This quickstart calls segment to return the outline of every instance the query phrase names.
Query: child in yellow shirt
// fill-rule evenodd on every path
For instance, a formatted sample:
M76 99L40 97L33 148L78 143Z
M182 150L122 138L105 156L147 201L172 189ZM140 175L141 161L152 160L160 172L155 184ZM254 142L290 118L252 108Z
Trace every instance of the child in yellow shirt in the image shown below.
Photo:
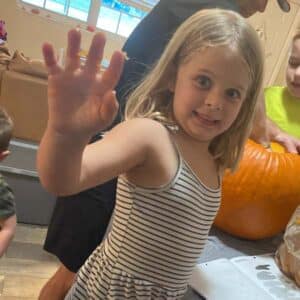
M273 86L265 89L265 99L267 116L283 130L297 138L300 138L300 30L294 37L293 39L286 72L286 80L287 86L283 87L279 86Z

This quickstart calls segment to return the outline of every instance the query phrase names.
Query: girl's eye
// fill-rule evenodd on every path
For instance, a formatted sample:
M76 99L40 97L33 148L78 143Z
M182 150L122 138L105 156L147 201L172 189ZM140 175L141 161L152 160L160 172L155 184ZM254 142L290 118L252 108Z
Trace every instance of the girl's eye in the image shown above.
M241 95L240 91L239 91L236 89L228 89L226 92L227 96L231 99L233 100L237 100L241 99Z
M209 89L211 87L212 83L211 79L209 77L202 75L198 77L197 81L200 87L204 89Z

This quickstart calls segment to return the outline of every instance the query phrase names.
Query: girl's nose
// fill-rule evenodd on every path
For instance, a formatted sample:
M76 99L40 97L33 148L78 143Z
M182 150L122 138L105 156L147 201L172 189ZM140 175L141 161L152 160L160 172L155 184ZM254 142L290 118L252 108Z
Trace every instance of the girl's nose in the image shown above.
M300 65L298 65L298 66L295 70L295 77L300 78Z
M222 106L222 96L217 92L210 92L205 99L205 106L211 110L221 110Z

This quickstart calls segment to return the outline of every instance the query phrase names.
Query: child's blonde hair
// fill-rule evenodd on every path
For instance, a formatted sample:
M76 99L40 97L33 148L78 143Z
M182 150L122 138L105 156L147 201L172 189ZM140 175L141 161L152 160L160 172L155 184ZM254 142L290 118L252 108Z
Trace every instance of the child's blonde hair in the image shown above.
M129 97L125 112L125 118L129 119L137 117L145 117L159 120L165 124L174 124L172 116L172 94L169 89L170 83L176 80L177 71L180 65L187 62L193 53L209 47L227 46L234 51L238 51L248 68L250 83L246 98L242 106L238 116L230 128L220 135L214 138L209 147L210 152L215 158L220 168L223 169L227 168L235 169L242 153L245 142L251 129L251 124L253 117L258 96L262 83L264 59L261 44L256 32L246 20L238 14L234 12L218 9L209 9L200 11L188 18L177 30L168 44L160 59L152 70Z

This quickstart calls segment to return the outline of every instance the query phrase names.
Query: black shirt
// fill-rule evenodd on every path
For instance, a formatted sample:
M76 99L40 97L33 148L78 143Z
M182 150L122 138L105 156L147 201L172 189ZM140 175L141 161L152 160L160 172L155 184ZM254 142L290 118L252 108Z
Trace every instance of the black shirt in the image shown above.
M125 43L123 49L127 54L129 58L133 58L138 61L147 65L151 65L159 58L172 35L183 22L194 13L202 9L213 8L220 8L238 11L238 8L234 0L161 0L143 20L142 20L129 37Z

